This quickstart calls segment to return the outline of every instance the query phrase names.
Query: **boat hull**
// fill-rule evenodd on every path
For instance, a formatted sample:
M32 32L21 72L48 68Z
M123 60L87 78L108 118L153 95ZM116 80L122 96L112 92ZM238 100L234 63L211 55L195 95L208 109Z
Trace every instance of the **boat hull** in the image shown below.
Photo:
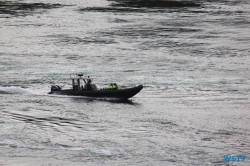
M82 96L94 98L112 98L127 99L132 97L138 93L144 88L142 87L144 86L140 85L139 86L131 88L122 89L112 90L106 89L108 90L103 90L85 91L74 91L71 89L62 90L54 91L49 92L48 94L64 95L75 96Z

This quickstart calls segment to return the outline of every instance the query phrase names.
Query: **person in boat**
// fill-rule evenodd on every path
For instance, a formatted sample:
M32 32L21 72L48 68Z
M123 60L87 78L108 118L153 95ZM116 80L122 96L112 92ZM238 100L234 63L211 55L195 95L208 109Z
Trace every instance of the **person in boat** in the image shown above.
M109 89L112 90L113 88L113 84L112 82L109 86Z
M91 83L91 79L87 79L86 88L87 91L91 91L92 89Z
M116 90L118 89L117 84L115 82L113 85L113 89Z

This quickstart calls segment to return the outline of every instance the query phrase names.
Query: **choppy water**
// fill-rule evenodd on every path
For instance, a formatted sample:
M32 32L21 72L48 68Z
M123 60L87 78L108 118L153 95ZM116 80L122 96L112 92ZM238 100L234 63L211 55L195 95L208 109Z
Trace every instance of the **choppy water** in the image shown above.
M63 0L59 2L54 0L0 1L0 150L0 165L143 165L249 165L250 151L250 73L250 50L250 4L249 0L189 1L157 1L153 2L145 1ZM121 86L131 86L143 84L145 88L129 101L97 100L82 98L49 96L50 85L56 83L65 87L70 86L69 74L77 70L94 77L95 83L101 87L105 87L112 81ZM246 155L246 161L239 163L225 163L223 155Z

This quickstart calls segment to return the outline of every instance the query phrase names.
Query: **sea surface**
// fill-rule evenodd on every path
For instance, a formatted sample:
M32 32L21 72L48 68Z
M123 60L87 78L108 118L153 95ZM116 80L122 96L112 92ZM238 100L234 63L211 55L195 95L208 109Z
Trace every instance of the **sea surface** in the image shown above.
M0 166L47 166L51 165L70 166L80 166L84 165L95 166L103 165L116 166L131 165L142 166L157 166L246 165L250 165L250 0L194 0L178 1L120 0L115 1L109 0L0 0ZM114 81L120 88L131 87L141 84L145 87L139 94L126 101L106 99L93 99L81 97L48 95L51 85L59 85L66 88L71 86L70 73L81 72L86 76L92 76L97 87L104 88ZM245 156L245 161L225 162L224 155L237 156Z

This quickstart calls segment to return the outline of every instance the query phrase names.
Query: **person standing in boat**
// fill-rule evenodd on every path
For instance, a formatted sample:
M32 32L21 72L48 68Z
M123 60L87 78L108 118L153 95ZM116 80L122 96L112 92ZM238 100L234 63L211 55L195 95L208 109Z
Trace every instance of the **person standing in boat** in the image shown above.
M91 78L90 80L89 75L87 81L86 85L86 89L87 91L91 91L92 89L91 82Z

